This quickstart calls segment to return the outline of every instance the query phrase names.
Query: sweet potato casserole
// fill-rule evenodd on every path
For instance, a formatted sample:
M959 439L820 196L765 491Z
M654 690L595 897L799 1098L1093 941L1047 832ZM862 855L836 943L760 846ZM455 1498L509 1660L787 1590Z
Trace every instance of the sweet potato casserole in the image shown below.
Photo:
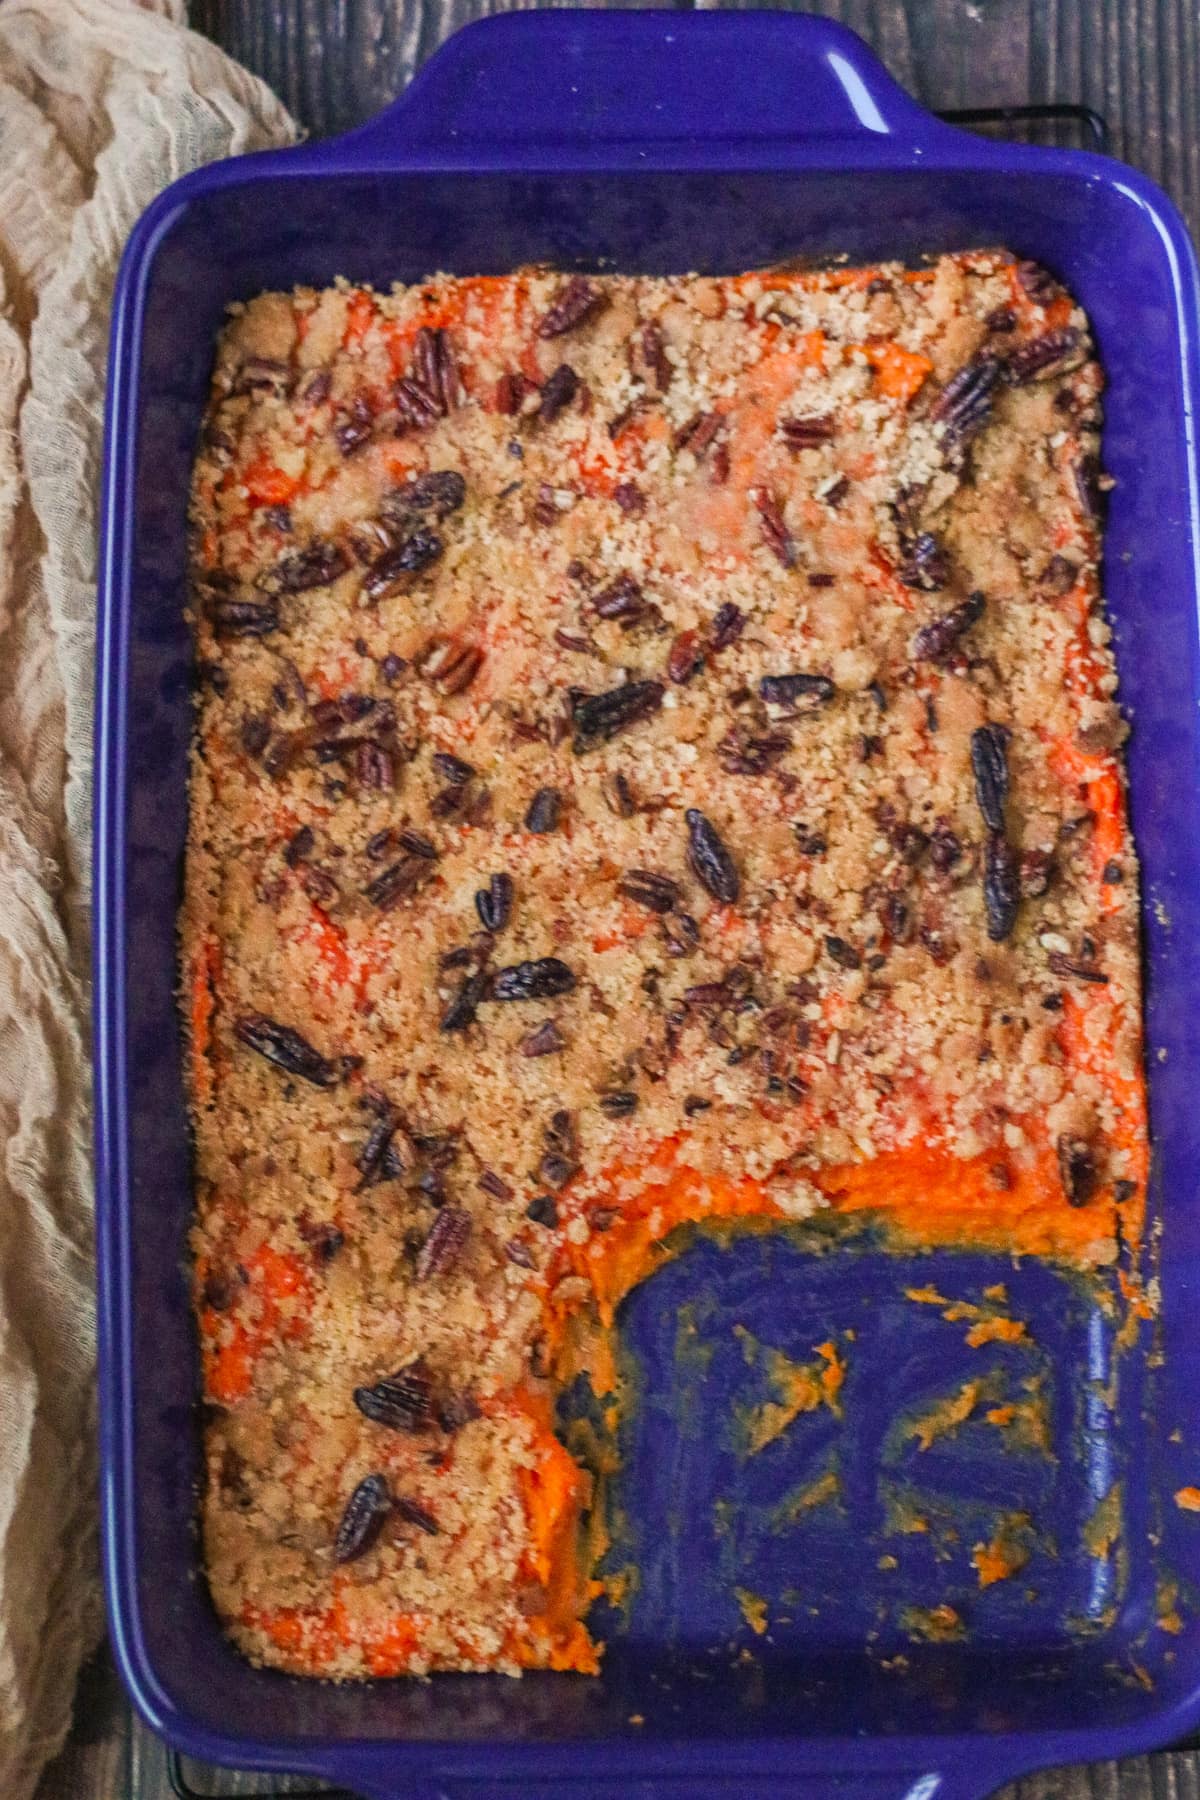
M1099 590L1099 372L1083 314L1047 271L995 251L945 256L930 266L767 271L730 277L440 276L384 295L350 285L265 295L235 310L221 339L192 495L192 595L200 676L182 942L199 1194L193 1248L207 1415L206 1565L218 1611L254 1661L339 1678L457 1669L595 1669L592 1476L555 1435L555 1396L583 1370L602 1401L619 1397L607 1334L621 1299L665 1258L682 1223L876 1216L903 1243L972 1245L1096 1268L1139 1233L1146 1163L1134 855L1127 827L1114 668Z

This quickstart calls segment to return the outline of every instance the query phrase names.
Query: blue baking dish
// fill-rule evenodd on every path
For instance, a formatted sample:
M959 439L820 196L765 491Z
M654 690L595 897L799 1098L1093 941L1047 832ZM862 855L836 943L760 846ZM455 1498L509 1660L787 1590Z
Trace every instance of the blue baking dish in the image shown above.
M95 1017L104 1543L111 1631L126 1684L147 1722L189 1755L227 1765L308 1772L372 1796L790 1796L972 1800L1034 1766L1122 1755L1175 1739L1200 1721L1200 1519L1172 1498L1200 1480L1200 1028L1200 714L1197 709L1197 268L1183 224L1166 198L1134 171L1100 157L981 141L939 124L897 88L856 36L828 22L788 13L571 12L513 14L465 29L381 118L340 140L215 165L172 185L136 225L120 272L113 316L99 606L95 844ZM603 1675L455 1676L338 1688L251 1669L225 1642L196 1570L197 1366L185 1272L189 1153L174 995L191 671L185 622L186 494L215 332L227 303L267 287L508 270L527 261L654 272L739 269L796 256L889 259L996 242L1049 264L1089 308L1108 375L1104 455L1113 475L1106 576L1131 739L1132 810L1142 864L1159 1318L1122 1334L1114 1288L974 1254L891 1257L870 1237L832 1257L802 1231L697 1242L630 1298L619 1321L632 1394L621 1429L611 1554L639 1571L630 1606L607 1619ZM914 1282L966 1299L1000 1278L1031 1329L1030 1344L988 1347L987 1380L1043 1399L1043 1440L1002 1449L970 1425L920 1455L903 1421L982 1366L936 1311L902 1300ZM730 1351L730 1322L797 1357L821 1335L855 1333L842 1418L813 1414L751 1464L731 1424L755 1399L753 1362ZM980 1591L968 1555L1002 1507L1028 1508L1039 1534L1022 1577ZM968 1624L961 1641L913 1641L914 1609L952 1595ZM839 1504L807 1510L784 1503L837 1459ZM918 1502L930 1530L904 1530Z

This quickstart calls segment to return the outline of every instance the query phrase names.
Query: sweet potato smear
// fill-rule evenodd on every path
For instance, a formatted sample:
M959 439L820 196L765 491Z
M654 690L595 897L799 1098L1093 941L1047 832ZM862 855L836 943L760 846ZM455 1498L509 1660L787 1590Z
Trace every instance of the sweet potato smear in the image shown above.
M208 1407L204 1558L217 1609L249 1657L303 1674L350 1678L468 1669L595 1671L601 1651L586 1625L604 1544L593 1481L604 1469L556 1410L567 1383L585 1373L609 1425L620 1416L620 1301L702 1226L777 1232L819 1214L835 1231L877 1219L899 1244L977 1246L1097 1268L1139 1237L1146 1164L1134 854L1126 821L1115 676L1099 589L1099 374L1083 314L1048 272L991 250L902 267L665 278L517 275L265 295L235 310L221 339L194 481L191 598L199 676L181 978L196 1145L195 1296ZM774 1398L744 1423L749 1455L777 1445L804 1411L840 1412L849 1347L834 1338L772 1374ZM961 1311L930 1291L980 1351L1025 1329L997 1308ZM974 1551L981 1586L1020 1567L1020 1535ZM958 1614L932 1606L924 1635L955 1636Z

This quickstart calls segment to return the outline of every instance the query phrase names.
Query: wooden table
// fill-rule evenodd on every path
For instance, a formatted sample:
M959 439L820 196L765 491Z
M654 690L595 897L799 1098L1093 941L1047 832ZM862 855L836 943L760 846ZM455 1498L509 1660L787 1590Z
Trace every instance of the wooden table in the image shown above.
M925 104L935 109L1080 100L1107 116L1114 153L1146 171L1168 188L1200 235L1200 9L1193 0L808 0L807 10L841 19L869 40L898 79ZM323 136L362 121L400 92L421 63L455 27L506 5L495 0L191 0L192 22L270 83L310 132ZM84 1676L73 1740L43 1781L37 1800L167 1800L170 1790L163 1747L131 1719L106 1654ZM1181 1752L1030 1778L1005 1791L1004 1800L1200 1800L1200 1752ZM188 1779L198 1791L251 1795L281 1786L254 1778L189 1767Z

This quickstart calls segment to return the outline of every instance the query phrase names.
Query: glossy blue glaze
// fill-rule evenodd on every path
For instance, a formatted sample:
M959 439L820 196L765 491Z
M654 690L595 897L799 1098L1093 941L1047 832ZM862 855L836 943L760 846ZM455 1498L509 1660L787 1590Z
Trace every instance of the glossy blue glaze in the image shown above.
M1140 1409L1141 1366L1114 1353L1114 1327L1085 1285L1037 1263L1012 1271L995 1257L947 1253L902 1258L867 1245L830 1252L804 1233L752 1234L698 1244L629 1296L620 1323L629 1394L617 1440L620 1468L611 1485L609 1570L637 1570L625 1618L597 1621L603 1634L654 1658L670 1643L681 1667L730 1666L728 1650L753 1652L755 1663L733 1670L744 1684L789 1680L819 1684L824 1726L882 1729L900 1706L932 1727L947 1704L1000 1706L992 1681L997 1656L1021 1652L1020 1684L1054 1712L1092 1634L1113 1654L1102 1620L1155 1582L1146 1538L1126 1527L1127 1569L1089 1545L1089 1525L1114 1483L1130 1478L1121 1418ZM910 1613L949 1602L969 1629L970 1643L942 1652L935 1685L910 1693L883 1660L913 1653ZM830 1365L817 1346L827 1345L846 1372L840 1389L788 1422L779 1358L805 1376ZM1019 1576L980 1590L971 1552L1000 1534L1029 1557ZM1031 1324L1019 1341L966 1342L973 1325L1000 1315ZM766 1636L749 1627L733 1593L738 1587L765 1602ZM853 1684L821 1667L825 1656L855 1666ZM1000 1281L1009 1298L998 1307L983 1291ZM1018 1409L1008 1426L996 1422L1006 1405ZM864 1682L875 1690L865 1715Z
M1177 212L1152 183L1107 159L983 142L939 125L897 88L857 38L829 22L784 13L582 13L510 14L467 29L438 53L395 107L345 139L218 165L174 184L133 231L116 290L111 354L98 648L95 911L95 1014L104 1533L110 1621L124 1679L147 1721L190 1754L213 1762L320 1774L375 1796L642 1796L971 1800L1035 1765L1122 1754L1167 1741L1200 1721L1200 1521L1171 1504L1175 1488L1200 1481L1198 1116L1197 509L1194 451L1198 323L1196 262ZM190 648L183 618L186 492L214 334L226 303L269 286L507 270L529 260L654 272L739 269L796 254L901 257L997 241L1050 264L1088 307L1109 374L1105 458L1114 475L1106 576L1131 737L1132 808L1144 865L1155 1211L1162 1217L1162 1321L1119 1364L1115 1410L1101 1392L1113 1349L1102 1310L1052 1272L942 1255L905 1268L870 1249L830 1261L791 1239L692 1249L628 1300L621 1327L643 1377L626 1429L628 1526L645 1578L596 1679L455 1677L338 1690L249 1669L224 1642L195 1571L196 1360L183 1269L190 1175L173 994L189 724ZM922 1454L902 1434L915 1397L941 1389L979 1358L943 1320L898 1298L905 1283L933 1274L954 1295L1006 1278L1052 1376L1056 1458L1003 1456L978 1422ZM859 1331L844 1420L809 1415L753 1459L734 1455L738 1410L758 1378L729 1333L750 1317L761 1341L808 1356L816 1328ZM966 1643L905 1647L908 1673L884 1673L880 1655L900 1647L899 1610L951 1585L971 1599L965 1540L1010 1490L1052 1519L1057 1555L1038 1548L1025 1606L1009 1584L973 1597ZM963 1538L890 1544L898 1568L880 1570L883 1481L903 1479L957 1500ZM844 1470L841 1501L782 1536L761 1520L826 1456ZM1121 1555L1099 1558L1081 1531L1089 1503L1114 1472L1124 1482ZM680 1308L700 1304L713 1345L710 1382L676 1357ZM766 1597L772 1630L758 1639L730 1612L729 1580ZM1154 1631L1155 1588L1164 1570L1181 1583L1181 1634ZM1028 1353L991 1348L986 1366L1014 1373ZM689 1432L699 1429L719 1448L711 1463ZM730 1668L729 1639L757 1659Z

